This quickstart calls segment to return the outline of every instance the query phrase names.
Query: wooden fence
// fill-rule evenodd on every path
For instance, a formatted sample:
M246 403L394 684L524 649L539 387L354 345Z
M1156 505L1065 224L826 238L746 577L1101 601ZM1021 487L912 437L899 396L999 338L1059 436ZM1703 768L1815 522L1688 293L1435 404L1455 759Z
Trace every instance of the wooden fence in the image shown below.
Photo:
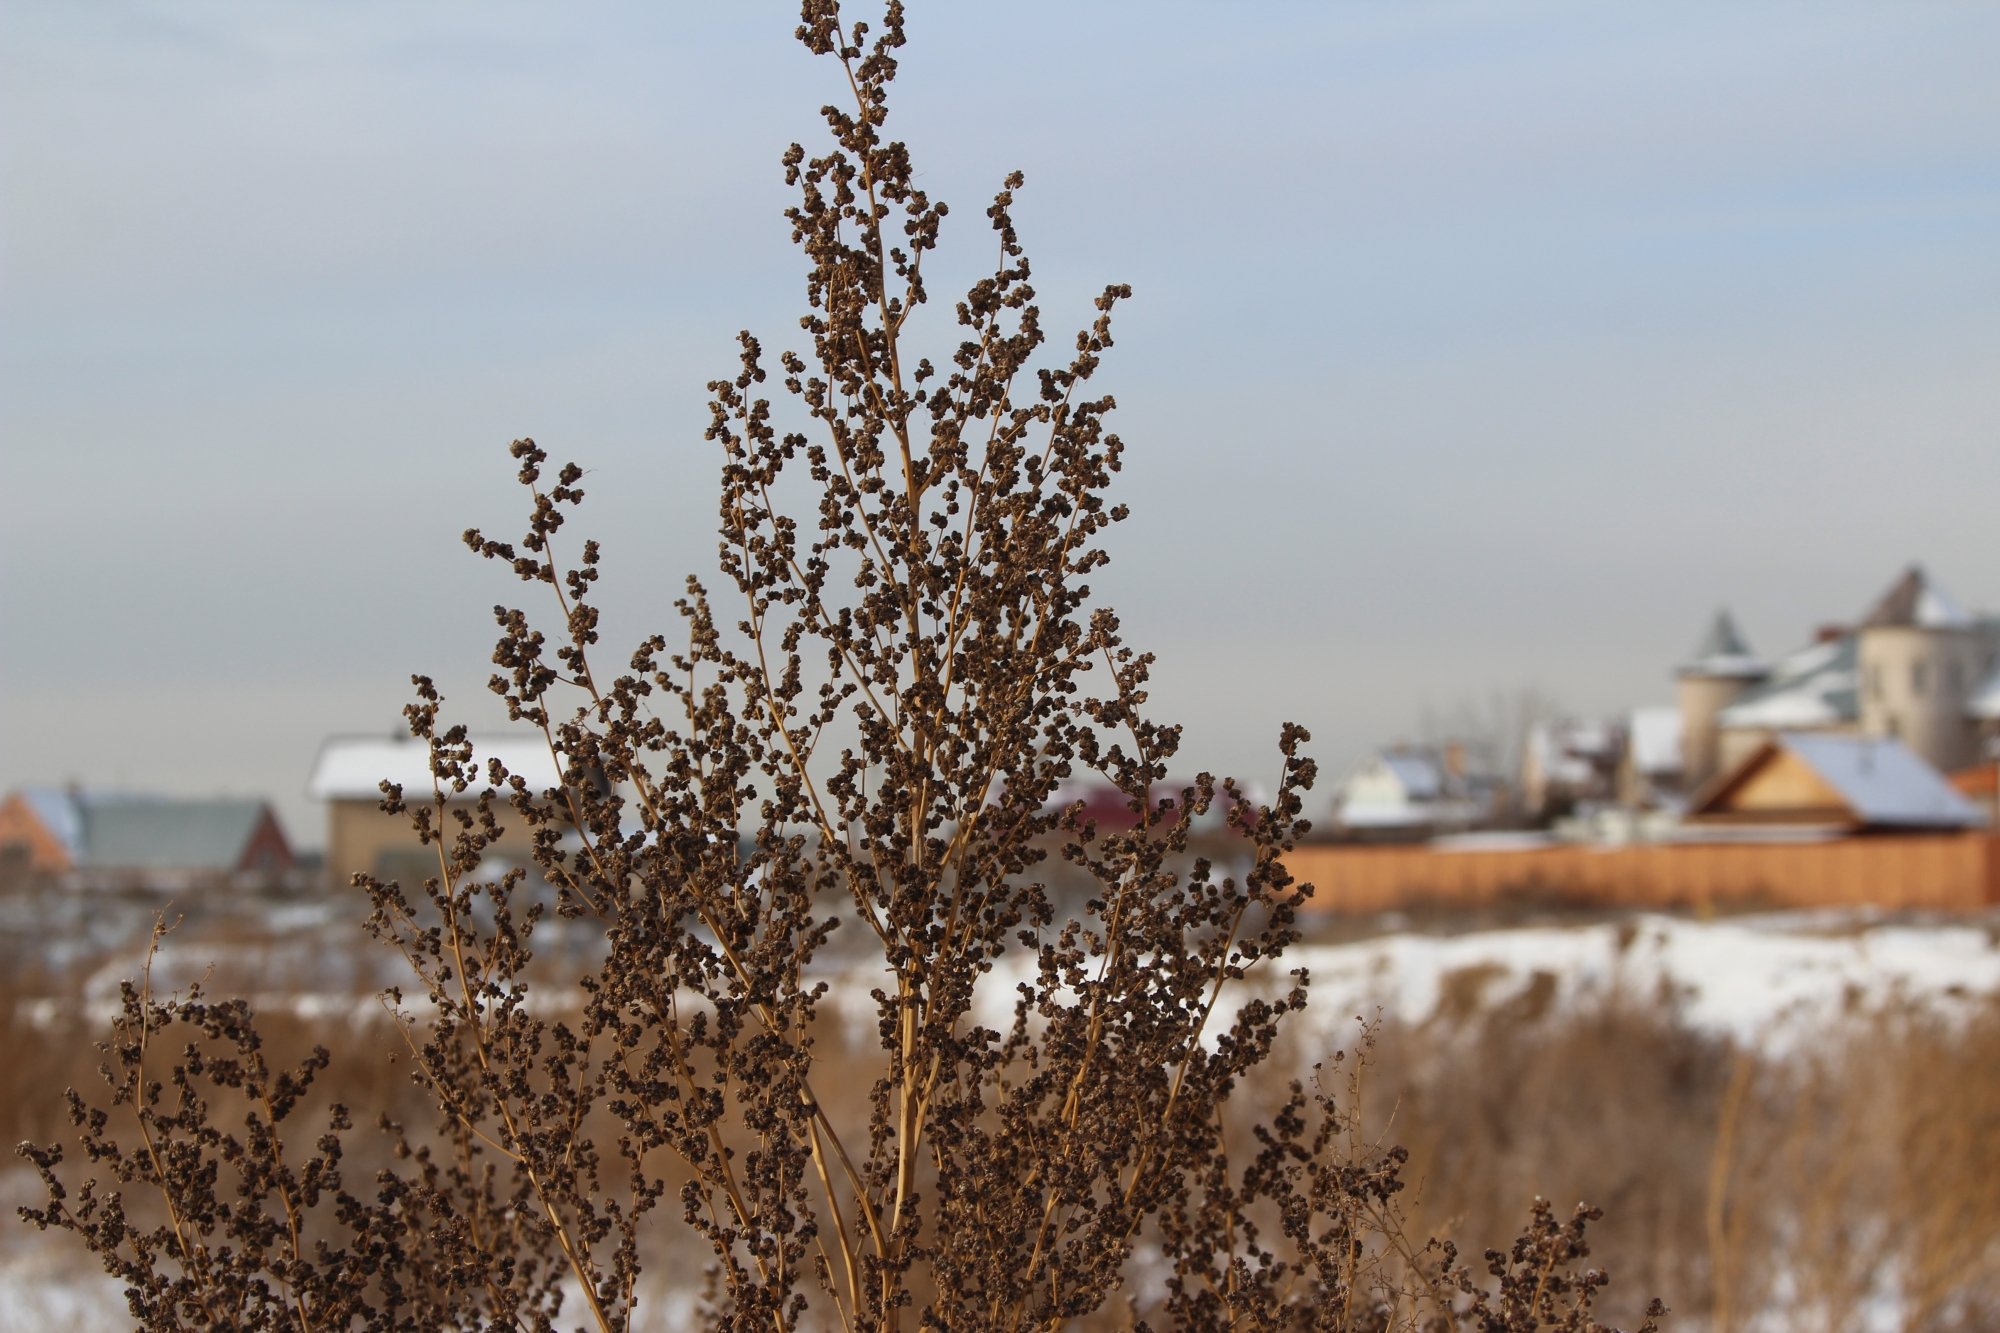
M1444 847L1305 844L1284 859L1290 872L1313 885L1315 910L1370 912L1421 904L1474 907L1520 898L1641 907L1752 905L1795 907L1868 904L1887 907L1969 911L2000 904L2000 836L1982 832L1916 835L1867 835L1816 841L1680 843L1613 846L1555 845Z

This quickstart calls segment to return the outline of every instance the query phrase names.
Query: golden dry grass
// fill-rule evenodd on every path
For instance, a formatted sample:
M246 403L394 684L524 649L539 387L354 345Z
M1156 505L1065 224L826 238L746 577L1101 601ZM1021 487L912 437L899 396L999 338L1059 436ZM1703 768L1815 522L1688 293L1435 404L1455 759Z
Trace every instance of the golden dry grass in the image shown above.
M1424 1021L1382 1023L1361 1088L1367 1124L1411 1150L1410 1234L1452 1235L1469 1255L1511 1239L1535 1193L1565 1207L1581 1198L1605 1208L1592 1257L1618 1278L1601 1309L1610 1323L1632 1325L1649 1297L1661 1294L1678 1313L1673 1327L1742 1330L1775 1313L1786 1329L1850 1330L1885 1289L1899 1291L1907 1329L1959 1333L2000 1327L2000 998L1949 1024L1913 1004L1847 1020L1818 1041L1777 1056L1747 1051L1681 1026L1663 997L1620 993L1583 1008L1555 1004L1556 978L1500 987L1489 968L1446 977L1438 1012ZM50 969L21 959L0 978L0 1135L46 1142L68 1136L61 1089L94 1085L103 1030L82 985L139 958L132 938ZM260 1021L273 1063L294 1062L319 1043L335 1052L324 1095L424 1125L431 1111L412 1081L404 1042L366 986L353 987L345 1007L267 1008ZM271 993L259 949L284 954L296 941L259 936L253 912L213 914L232 960L215 978ZM845 1113L862 1112L871 1061L830 1032L819 1046ZM659 1238L683 1287L698 1284L701 1258L665 1225ZM1279 1069L1239 1092L1232 1107L1243 1123L1278 1096ZM315 935L322 950L374 949L357 931ZM370 968L324 960L323 976L374 977ZM0 1259L31 1243L30 1232L0 1232ZM370 1167L363 1136L352 1164L358 1181ZM1331 1052L1293 1050L1293 1068Z

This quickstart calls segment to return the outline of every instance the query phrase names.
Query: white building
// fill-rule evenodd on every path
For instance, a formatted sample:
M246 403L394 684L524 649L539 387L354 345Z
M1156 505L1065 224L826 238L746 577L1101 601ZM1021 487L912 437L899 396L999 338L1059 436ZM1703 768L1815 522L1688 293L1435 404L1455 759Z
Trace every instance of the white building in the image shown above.
M1464 746L1391 746L1370 754L1335 790L1332 823L1337 834L1355 838L1386 841L1413 840L1484 826L1497 815L1503 785L1489 773L1469 771Z

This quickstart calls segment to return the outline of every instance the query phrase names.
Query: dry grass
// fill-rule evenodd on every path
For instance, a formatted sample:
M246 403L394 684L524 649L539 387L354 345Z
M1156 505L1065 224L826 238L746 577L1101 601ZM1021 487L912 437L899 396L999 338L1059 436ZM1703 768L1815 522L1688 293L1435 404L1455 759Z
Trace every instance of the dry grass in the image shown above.
M1446 977L1436 1013L1424 1022L1380 1024L1363 1093L1367 1120L1410 1149L1411 1233L1453 1235L1467 1251L1506 1244L1532 1196L1601 1205L1607 1217L1593 1232L1593 1259L1618 1279L1599 1308L1608 1323L1634 1324L1650 1295L1667 1297L1678 1328L1848 1330L1870 1326L1866 1311L1900 1303L1904 1329L1960 1333L2000 1327L2000 996L1962 1023L1947 1023L1914 1005L1848 1020L1787 1055L1758 1054L1679 1024L1671 996L1618 994L1584 1007L1555 1005L1557 978L1538 972L1526 985L1502 988L1484 967Z
M1786 1057L1761 1056L1679 1025L1670 996L1619 993L1594 1006L1561 1005L1553 974L1506 986L1493 968L1472 968L1446 978L1437 1012L1421 1023L1383 1023L1361 1089L1368 1124L1411 1150L1410 1233L1454 1235L1469 1254L1511 1239L1532 1196L1603 1206L1592 1259L1618 1276L1600 1309L1610 1323L1634 1324L1651 1294L1668 1298L1678 1328L1820 1330L1853 1330L1886 1291L1899 1293L1906 1329L1962 1333L2000 1327L2000 999L1950 1025L1912 1006L1848 1022ZM101 947L73 953L66 967L40 966L24 951L0 980L0 1130L10 1141L66 1138L60 1090L94 1083L102 1033L85 989L138 962L143 903L132 903L130 937L100 928ZM328 1094L423 1124L429 1103L411 1082L401 1038L366 986L350 986L346 1011L267 1008L260 1023L274 1063L294 1062L319 1043L335 1051ZM275 960L297 959L300 932L320 943L315 973L300 984L373 977L361 937L316 927L260 934L254 905L218 905L183 929L182 944L204 939L242 989L269 991ZM819 1047L833 1068L826 1084L861 1105L866 1083L838 1067L859 1058L830 1032ZM1243 1090L1232 1113L1245 1116L1277 1094L1274 1082ZM0 1261L20 1255L31 1235L13 1228L0 1239ZM672 1266L686 1285L698 1282L700 1255ZM1292 1051L1305 1064L1327 1051Z

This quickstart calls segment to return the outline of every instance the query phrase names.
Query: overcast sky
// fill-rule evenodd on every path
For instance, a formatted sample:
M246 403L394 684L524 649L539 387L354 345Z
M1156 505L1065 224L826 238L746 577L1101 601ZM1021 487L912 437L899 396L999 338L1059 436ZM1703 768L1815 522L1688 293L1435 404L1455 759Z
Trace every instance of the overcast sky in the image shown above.
M1333 769L1464 701L1532 688L1584 716L1670 698L1670 669L1724 602L1760 652L1794 647L1819 622L1853 617L1914 558L1971 607L2000 602L2000 6L1966 4L916 3L893 118L933 191L957 205L934 295L988 262L980 209L1006 170L1027 172L1019 215L1052 330L1076 325L1105 281L1134 284L1105 377L1130 451L1106 592L1135 642L1160 653L1158 711L1185 720L1188 764L1270 778L1279 723L1303 721ZM524 434L592 469L589 526L605 540L614 644L664 624L684 572L712 570L714 447L703 443L705 380L732 371L739 327L781 344L799 313L802 265L788 244L779 154L841 90L793 41L786 4L8 2L0 16L0 781L270 795L300 845L324 840L303 780L324 734L390 729L416 669L437 675L463 718L485 722L491 605L515 590L457 543L462 528L516 526L507 441ZM948 303L919 334L949 339Z

